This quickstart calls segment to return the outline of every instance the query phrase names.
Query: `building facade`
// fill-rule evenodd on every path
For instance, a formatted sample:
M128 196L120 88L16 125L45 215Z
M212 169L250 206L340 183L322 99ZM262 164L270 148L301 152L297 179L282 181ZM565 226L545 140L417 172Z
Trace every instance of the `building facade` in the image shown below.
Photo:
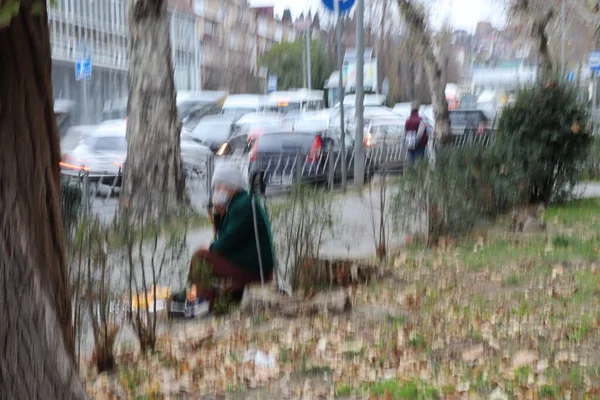
M169 17L171 21L171 43L176 89L181 90L224 89L234 93L255 92L264 90L266 74L261 75L260 58L276 43L295 40L295 34L292 24L275 19L272 8L251 8L246 0L169 0ZM97 123L103 119L103 109L112 102L128 95L128 35L126 10L127 0L57 0L56 5L48 8L52 62L54 99L72 100L76 105L73 115L75 123ZM93 68L91 81L76 81L74 65L81 43L85 43L91 54Z
M283 41L295 41L295 33L291 22L284 22L274 17L273 7L252 8L246 0L193 0L193 10L199 18L200 33L204 46L202 69L203 73L202 87L206 89L225 89L233 93L263 92L266 76L260 68L260 58L274 45Z
M73 115L75 123L95 123L101 121L105 104L120 98L126 97L128 93L127 73L128 69L128 34L126 14L126 0L57 0L56 5L48 8L48 19L50 34L54 98L74 101L76 105ZM202 54L202 43L198 38L198 19L186 0L169 2L169 13L171 20L171 30L172 52L175 74L175 83L178 90L199 90L201 86L200 70ZM92 63L92 78L87 82L75 80L74 64L82 43L90 50Z

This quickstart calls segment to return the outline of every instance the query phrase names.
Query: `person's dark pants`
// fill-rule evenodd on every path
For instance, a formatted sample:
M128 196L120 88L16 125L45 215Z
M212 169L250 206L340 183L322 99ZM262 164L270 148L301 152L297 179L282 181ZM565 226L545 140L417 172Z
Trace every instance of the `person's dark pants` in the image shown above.
M217 298L227 298L231 300L239 302L241 300L245 286L251 283L257 283L261 282L260 272L252 273L232 264L224 257L206 250L201 249L195 252L191 260L188 281L192 284L196 285L198 296L205 299L209 302L209 311L212 312ZM216 286L219 281L226 281L228 285L220 292ZM265 275L265 282L272 281L272 272Z
M416 162L425 158L425 148L422 148L418 149L408 150L408 155L409 167L413 169L416 163Z

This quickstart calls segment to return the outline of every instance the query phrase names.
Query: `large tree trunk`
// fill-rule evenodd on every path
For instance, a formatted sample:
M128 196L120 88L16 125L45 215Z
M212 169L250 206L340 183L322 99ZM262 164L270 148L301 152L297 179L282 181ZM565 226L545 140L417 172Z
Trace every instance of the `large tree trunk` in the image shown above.
M543 17L535 21L532 30L532 35L538 40L538 66L540 70L540 76L543 81L549 81L555 78L553 71L553 65L549 49L549 38L546 32L546 29L553 16L553 11L551 8Z
M45 2L37 2L42 8L41 15L32 15L31 0L22 0L20 9L7 27L0 27L0 266L0 342L3 346L0 361L0 399L60 399L85 398L86 394L75 369L71 311L60 208L59 136L53 111L50 46Z
M431 36L427 29L424 13L410 0L397 0L400 12L407 23L411 32L419 46L423 60L425 72L428 80L434 113L435 119L435 136L437 144L442 144L450 135L450 121L449 117L448 106L445 95L445 85L443 81L441 68L434 53Z
M186 200L185 193L185 179L181 161L180 146L180 122L177 111L173 67L171 58L170 27L166 0L128 0L128 23L130 39L130 58L129 75L130 79L127 132L128 148L123 187L124 193L121 204L128 210L130 216L138 219L147 217L154 218L167 218L177 213Z

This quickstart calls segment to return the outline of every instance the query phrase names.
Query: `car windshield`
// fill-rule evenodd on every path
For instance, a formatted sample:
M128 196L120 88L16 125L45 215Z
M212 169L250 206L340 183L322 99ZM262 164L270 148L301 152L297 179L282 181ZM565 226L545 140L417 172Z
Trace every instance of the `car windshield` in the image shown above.
M127 150L127 144L125 136L98 136L95 140L93 146L93 151L104 152L116 152L125 153Z
M300 151L304 153L309 151L315 139L315 135L309 134L296 134L288 132L283 133L263 135L258 141L257 146L257 150L260 152L275 153L284 153Z
M295 124L295 128L293 129L300 130L324 130L328 129L329 125L329 121L322 119L299 119Z
M393 136L398 137L396 136L401 136L404 130L404 127L400 125L381 125L373 127L371 133L374 135L383 135L391 137Z
M240 117L247 114L257 112L257 108L243 107L232 107L230 108L222 108L224 109L222 111L223 115L235 117Z
M177 105L178 112L180 117L182 120L186 118L189 114L191 110L197 106L204 104L204 102L194 101L188 101L184 102L181 102L181 103Z
M242 132L246 132L263 131L275 129L279 128L281 125L281 120L264 120L262 121L255 121L247 123L239 123L237 124L240 128Z
M60 145L61 151L68 151L72 150L76 147L81 143L85 142L87 133L85 130L75 129L72 128L67 131L65 135L62 139Z
M195 128L192 134L193 137L198 140L207 142L224 141L228 138L231 131L231 124L229 121L201 120Z

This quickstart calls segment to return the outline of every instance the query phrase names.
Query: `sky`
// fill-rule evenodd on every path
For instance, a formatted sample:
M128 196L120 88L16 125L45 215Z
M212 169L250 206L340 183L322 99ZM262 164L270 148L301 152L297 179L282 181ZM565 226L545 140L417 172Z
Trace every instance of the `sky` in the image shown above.
M439 29L445 21L449 21L455 29L462 29L473 32L478 21L488 21L500 29L505 24L505 19L503 7L499 5L502 0L429 0L435 3L435 11L431 17L431 22L434 29ZM275 6L275 14L282 15L284 8L290 8L293 16L298 16L301 12L305 12L309 9L318 10L322 13L320 0L250 0L250 4L254 6ZM364 0L366 7L371 0Z

